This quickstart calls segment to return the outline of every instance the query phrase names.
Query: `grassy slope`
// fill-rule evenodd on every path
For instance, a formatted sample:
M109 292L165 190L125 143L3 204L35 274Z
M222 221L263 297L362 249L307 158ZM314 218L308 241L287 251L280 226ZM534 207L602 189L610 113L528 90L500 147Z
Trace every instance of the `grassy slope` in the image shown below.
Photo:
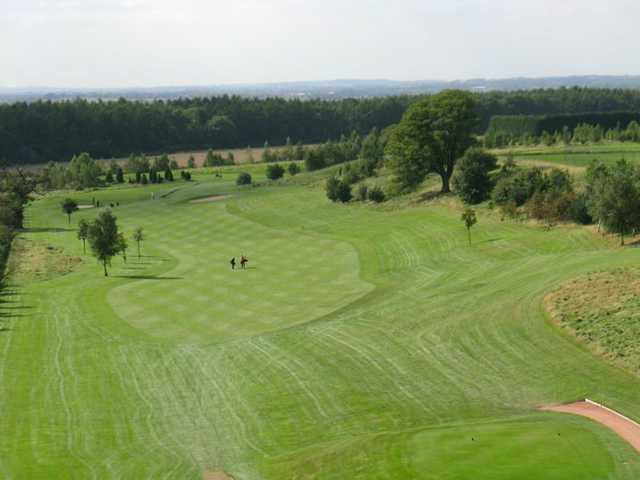
M320 190L299 186L247 189L236 192L229 178L184 186L163 200L149 200L149 187L105 191L93 196L122 204L115 212L127 232L142 224L149 232L142 262L114 260L114 275L107 280L90 257L75 272L42 282L13 285L4 291L0 309L9 330L0 332L0 477L14 478L199 478L203 469L223 468L238 478L483 478L639 478L640 464L632 449L604 428L580 418L536 411L538 405L590 396L640 419L639 380L599 360L547 322L541 304L543 294L561 282L586 271L639 260L638 250L610 250L585 230L565 227L550 231L483 218L474 230L474 246L468 247L458 213L442 206L340 206L327 203ZM66 226L56 198L40 200L28 210L29 240L61 246L71 255L82 254L74 232L55 230ZM256 269L230 273L228 258L246 252ZM224 203L188 204L188 198L231 192L236 196ZM73 221L96 214L90 210L75 214Z

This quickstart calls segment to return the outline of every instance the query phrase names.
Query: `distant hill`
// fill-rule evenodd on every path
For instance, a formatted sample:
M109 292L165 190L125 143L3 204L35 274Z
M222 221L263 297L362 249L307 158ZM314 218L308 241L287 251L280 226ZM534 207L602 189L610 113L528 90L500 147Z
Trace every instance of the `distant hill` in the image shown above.
M409 94L433 93L448 88L458 88L476 91L507 91L570 87L574 86L600 88L640 89L640 76L594 76L576 76L529 78L477 79L446 81L405 81L342 79L326 81L308 81L273 83L170 87L153 87L101 89L73 89L40 87L34 88L0 88L0 102L31 101L42 99L59 100L78 98L111 100L123 97L128 99L137 100L170 99L225 95L223 94L262 98L267 97L336 99L374 97Z

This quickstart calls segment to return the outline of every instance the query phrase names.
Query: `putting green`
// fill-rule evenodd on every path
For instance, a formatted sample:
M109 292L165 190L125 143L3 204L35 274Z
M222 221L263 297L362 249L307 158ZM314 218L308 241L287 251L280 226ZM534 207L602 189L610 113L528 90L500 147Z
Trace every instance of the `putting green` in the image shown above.
M564 281L588 271L640 261L638 249L611 249L585 229L564 226L549 231L533 226L503 222L481 209L470 247L457 209L436 203L416 206L393 202L383 206L330 204L311 176L281 187L235 188L232 173L221 180L195 173L196 182L142 188L129 186L73 195L82 201L120 202L114 210L125 233L143 225L148 237L139 262L132 244L127 265L116 257L109 279L91 256L85 256L72 228L80 218L94 218L95 209L74 213L70 229L54 195L37 201L26 211L29 230L22 235L34 243L52 245L85 260L70 273L32 282L9 283L0 300L3 330L0 335L0 478L201 478L204 471L225 471L237 479L329 478L522 479L557 478L640 479L639 455L607 429L585 419L537 410L537 406L589 397L640 419L640 381L589 353L548 321L541 306L543 295ZM249 270L232 272L227 261L243 253L250 257ZM193 205L192 198L232 194L223 201Z

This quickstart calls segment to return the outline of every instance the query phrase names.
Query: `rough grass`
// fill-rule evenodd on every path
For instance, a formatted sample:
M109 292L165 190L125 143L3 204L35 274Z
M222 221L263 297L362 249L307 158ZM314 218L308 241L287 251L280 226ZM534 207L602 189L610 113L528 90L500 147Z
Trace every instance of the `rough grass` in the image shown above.
M220 179L198 173L194 182L144 187L120 187L73 195L80 201L120 202L114 211L126 235L143 225L148 236L139 262L132 244L127 265L115 258L109 279L90 256L69 274L38 282L11 283L2 293L0 309L6 328L0 334L0 478L202 478L204 472L226 472L235 479L289 478L562 479L640 479L638 453L606 429L586 419L537 410L538 406L589 397L640 419L640 379L593 355L547 319L542 303L544 296L563 282L594 270L640 261L638 249L613 249L585 228L569 227L548 231L534 226L503 222L481 214L470 248L453 199L424 203L396 200L384 205L335 205L325 199L318 172L283 184L237 189L231 172ZM82 247L59 208L59 196L51 195L32 203L26 214L29 228L22 238L55 246L70 256L82 256ZM244 252L255 269L231 273L228 259ZM233 195L222 202L191 204L190 200L215 195ZM96 209L74 213L72 221L95 218Z
M23 235L16 238L12 245L12 252L8 264L8 274L14 283L26 284L49 279L69 273L74 270L82 260L79 256L66 255L61 247L49 245Z
M546 303L554 319L572 332L592 349L619 365L640 375L640 345L637 341L640 337L640 273L637 269L621 268L610 271L595 272L567 282L546 297Z

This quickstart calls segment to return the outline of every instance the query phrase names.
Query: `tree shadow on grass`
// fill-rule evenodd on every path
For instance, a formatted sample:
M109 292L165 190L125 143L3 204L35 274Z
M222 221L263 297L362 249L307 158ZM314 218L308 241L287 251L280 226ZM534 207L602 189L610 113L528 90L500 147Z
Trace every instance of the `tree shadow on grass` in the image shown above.
M476 242L480 244L487 243L492 243L497 242L502 240L502 238L498 237L497 238L493 238L480 241Z
M32 306L26 305L23 302L9 298L20 294L19 289L14 285L8 286L3 281L0 285L0 333L11 331L11 320L27 317L28 313L19 313L32 309Z
M75 231L72 229L68 228L46 227L30 227L22 229L22 232L29 233L57 233Z
M128 279L149 280L179 280L184 278L182 277L169 276L165 276L159 277L161 276L145 275L113 275L113 278L124 278Z

